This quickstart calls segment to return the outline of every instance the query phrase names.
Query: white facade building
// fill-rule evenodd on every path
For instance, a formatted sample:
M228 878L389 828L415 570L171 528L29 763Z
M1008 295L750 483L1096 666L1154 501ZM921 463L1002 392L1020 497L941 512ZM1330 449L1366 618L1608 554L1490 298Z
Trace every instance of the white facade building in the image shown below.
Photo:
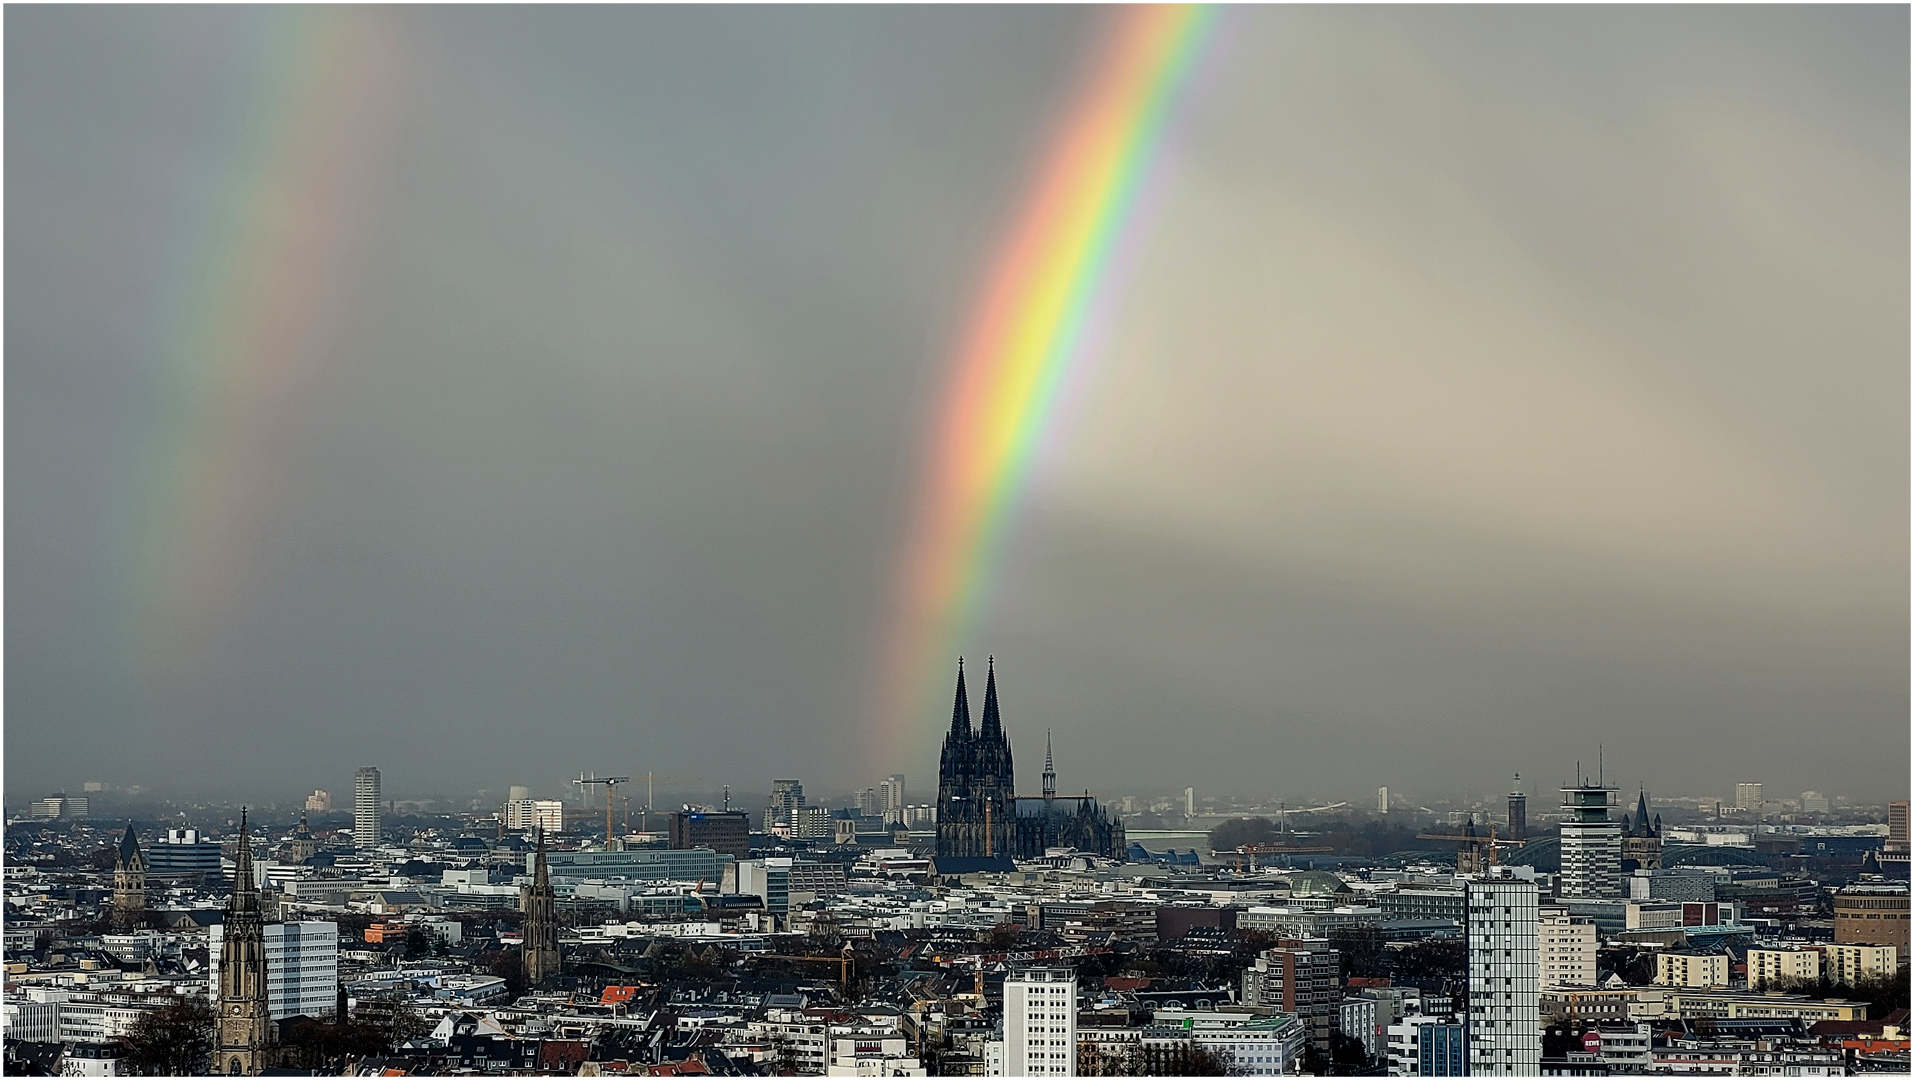
M1495 876L1468 883L1466 892L1469 977L1468 1054L1470 1075L1537 1075L1541 1067L1542 1029L1539 1004L1538 889L1533 881L1514 878L1506 868L1493 868Z
M353 836L354 846L360 849L370 849L376 846L382 838L381 774L376 767L362 767L355 773L354 790L354 817Z
M826 1071L826 1076L841 1077L925 1076L927 1072L910 1049L908 1037L893 1029L848 1030L834 1025L830 1035L830 1062Z
M1730 984L1730 957L1720 954L1698 954L1660 952L1656 957L1657 970L1654 980L1655 984L1685 988L1727 988Z
M1821 953L1813 950L1749 949L1745 957L1749 990L1760 990L1775 982L1794 980L1815 980L1820 977Z
M1004 1074L1012 1076L1075 1076L1076 1035L1076 982L1073 970L1062 968L1026 968L1011 972L1004 982Z
M892 774L879 784L879 791L882 815L888 824L906 824L906 789L905 776L901 774Z
M1822 946L1828 978L1831 982L1852 984L1861 979L1891 976L1897 971L1897 951L1895 947L1851 944L1837 944Z
M1213 1053L1228 1063L1230 1075L1273 1076L1294 1074L1299 1069L1308 1041L1308 1030L1294 1014L1280 1013L1274 1016L1257 1016L1249 1014L1165 1009L1155 1013L1154 1024L1181 1028L1187 1032L1192 1044Z
M547 833L554 834L564 832L564 803L559 800L540 800L525 798L509 801L505 809L505 824L508 829L519 830L541 829Z
M1541 990L1552 990L1570 986L1591 987L1597 985L1597 932L1592 920L1572 917L1564 908L1541 908L1538 924L1538 941Z
M37 1042L61 1042L60 1015L60 1002L56 1000L7 1000L4 1004L4 1039Z
M263 928L267 973L269 1016L274 1021L297 1015L330 1018L336 1012L339 983L339 935L337 922L268 922ZM217 997L223 925L214 923L209 929L209 996Z

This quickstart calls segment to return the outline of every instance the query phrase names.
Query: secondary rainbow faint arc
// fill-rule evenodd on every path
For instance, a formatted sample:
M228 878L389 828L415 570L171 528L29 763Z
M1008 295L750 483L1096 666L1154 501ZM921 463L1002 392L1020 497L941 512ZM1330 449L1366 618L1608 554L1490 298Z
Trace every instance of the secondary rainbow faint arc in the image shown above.
M351 250L369 215L366 174L377 162L388 126L394 40L381 15L354 8L273 9L259 14L251 41L257 53L247 107L229 120L227 157L214 165L200 213L182 212L175 276L187 283L155 336L169 398L143 480L146 528L138 565L145 610L139 629L150 660L177 677L196 678L206 663L208 631L242 613L252 547L266 514L275 438L325 354L350 280Z
M1190 6L1142 6L1119 9L1106 47L988 273L953 361L918 489L923 492L897 572L878 703L881 731L909 730L919 708L944 680L989 588L1003 538L1062 389L1083 357L1085 335L1116 256L1136 224L1138 206L1175 102L1216 19L1213 8Z

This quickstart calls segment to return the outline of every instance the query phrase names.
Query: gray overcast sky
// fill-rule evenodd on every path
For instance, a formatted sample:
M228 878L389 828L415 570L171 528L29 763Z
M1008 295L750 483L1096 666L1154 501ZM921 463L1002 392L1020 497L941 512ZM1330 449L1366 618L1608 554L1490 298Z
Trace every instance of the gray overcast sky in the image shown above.
M89 780L253 798L349 788L352 768L377 763L396 797L529 784L549 795L579 769L705 777L753 791L786 774L829 793L902 771L930 798L941 709L906 719L908 756L878 761L864 710L926 428L979 279L1099 38L1097 8L10 8L6 22L6 777L12 801ZM995 652L1026 781L1052 728L1064 786L1325 794L1498 790L1517 769L1543 788L1606 745L1610 779L1672 794L1726 792L1736 779L1877 798L1908 793L1908 9L1819 7L1234 9L1224 19L1165 142L1160 188L1102 349L1033 480L969 653Z

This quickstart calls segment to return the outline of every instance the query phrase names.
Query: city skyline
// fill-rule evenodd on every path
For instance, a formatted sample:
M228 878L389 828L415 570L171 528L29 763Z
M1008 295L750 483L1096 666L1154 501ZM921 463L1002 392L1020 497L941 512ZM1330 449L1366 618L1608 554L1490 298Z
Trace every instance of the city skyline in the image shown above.
M898 772L926 799L949 717L945 669L997 659L1005 730L1027 765L1053 732L1065 791L1494 791L1518 771L1544 791L1605 745L1610 779L1693 796L1748 780L1881 802L1906 796L1908 748L1907 12L1903 9L1231 9L1183 28L1107 9L266 9L11 12L7 784L24 798L99 780L218 797L326 789L348 806L355 768L377 766L388 794L556 785L582 768L856 792ZM964 412L971 345L1081 139L1095 163L1056 206L1103 208L1053 260L1086 316L1029 315L1054 393L997 386L1006 408ZM990 444L939 488L946 427Z

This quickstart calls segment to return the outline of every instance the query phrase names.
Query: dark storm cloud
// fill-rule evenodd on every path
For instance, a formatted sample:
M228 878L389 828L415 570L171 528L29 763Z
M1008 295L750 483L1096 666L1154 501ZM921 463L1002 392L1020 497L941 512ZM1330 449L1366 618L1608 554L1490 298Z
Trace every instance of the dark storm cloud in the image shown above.
M196 203L232 166L233 127L275 59L272 11L27 9L8 12L8 788L18 796L91 778L252 796L347 786L353 766L377 763L396 796L531 784L549 795L578 770L700 776L749 788L792 774L827 792L905 770L926 790L930 760L867 761L862 703L929 400L987 255L1089 46L1097 12L1074 9L382 9L383 118L343 297L323 355L270 439L265 488L236 548L237 595L182 631L205 637L207 668L185 679L154 663L138 545L170 372L165 347ZM1906 12L1364 11L1237 13L1172 140L1172 177L1099 378L1035 491L978 649L1002 656L1014 738L1056 727L1067 786L1491 786L1513 769L1551 779L1601 740L1658 788L1712 791L1737 778L1863 794L1906 788ZM1866 763L1827 748L1881 739Z

